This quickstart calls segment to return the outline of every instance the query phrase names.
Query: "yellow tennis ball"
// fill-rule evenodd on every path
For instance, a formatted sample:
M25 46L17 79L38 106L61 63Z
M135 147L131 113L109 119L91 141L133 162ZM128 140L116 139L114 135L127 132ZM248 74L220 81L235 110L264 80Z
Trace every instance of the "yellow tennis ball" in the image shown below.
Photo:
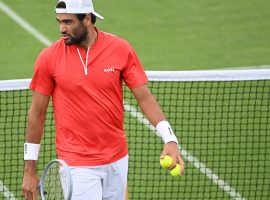
M160 159L160 164L162 168L166 169L170 167L173 163L173 161L171 157L172 156L166 155L164 158Z
M180 175L181 167L179 164L176 164L175 168L173 168L170 172L171 175L174 176L180 176L181 174Z

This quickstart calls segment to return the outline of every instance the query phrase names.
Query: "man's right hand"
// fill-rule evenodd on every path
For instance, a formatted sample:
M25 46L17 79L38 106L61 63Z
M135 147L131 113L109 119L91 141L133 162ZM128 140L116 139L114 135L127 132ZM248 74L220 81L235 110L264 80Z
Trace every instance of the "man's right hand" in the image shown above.
M39 178L37 174L36 167L36 161L25 161L25 165L23 181L22 187L24 199L27 200L37 200L37 196L39 191L38 188L39 182Z

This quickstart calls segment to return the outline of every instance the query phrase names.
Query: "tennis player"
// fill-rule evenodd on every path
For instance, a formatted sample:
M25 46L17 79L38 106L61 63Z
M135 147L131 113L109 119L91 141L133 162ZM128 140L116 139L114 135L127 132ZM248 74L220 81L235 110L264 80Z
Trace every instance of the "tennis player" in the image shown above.
M124 115L122 81L128 86L138 102L142 111L155 127L165 143L161 156L166 154L171 155L174 161L173 165L180 164L183 174L184 166L178 147L178 141L155 98L147 87L147 77L141 64L134 50L128 42L114 35L101 31L94 25L97 18L103 20L102 16L95 11L91 0L60 0L55 7L56 17L62 37L40 53L35 63L35 68L30 87L33 92L31 105L29 111L26 135L26 141L24 145L24 158L25 162L23 184L23 197L28 200L37 200L39 178L36 171L36 164L38 157L47 107L52 95L56 128L56 147L58 158L64 160L70 166L73 180L73 200L124 200L127 181L128 165L128 151L126 138L123 126Z

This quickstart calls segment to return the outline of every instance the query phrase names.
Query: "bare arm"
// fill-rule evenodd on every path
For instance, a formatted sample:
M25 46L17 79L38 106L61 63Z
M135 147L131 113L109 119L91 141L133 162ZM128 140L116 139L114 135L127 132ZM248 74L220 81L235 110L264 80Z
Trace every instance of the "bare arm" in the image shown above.
M162 110L159 105L154 96L146 85L143 85L136 88L132 89L131 90L137 101L142 111L146 116L152 125L156 127L157 124L161 121L167 120ZM161 154L161 158L165 156L166 155L170 155L173 159L173 165L172 169L178 162L181 166L181 173L185 172L184 171L184 162L180 154L179 147L178 149L178 144L174 142L169 142L164 145L164 147L163 151Z
M131 90L137 101L142 111L146 116L152 125L155 126L161 121L166 120L166 118L159 105L154 96L146 85L142 85L142 86L132 89Z
M40 143L42 135L43 130L43 126L45 119L48 105L50 98L51 97L46 96L36 92L33 92L32 101L31 107L30 107L28 115L28 123L26 133L26 141L30 143Z
M40 144L41 139L43 131L43 125L45 120L46 114L47 109L49 101L49 97L43 95L36 92L34 92L32 96L32 101L31 106L29 110L28 117L28 122L26 132L26 142L30 143L39 144ZM23 185L22 184L24 198L26 199L33 200L37 200L38 189L38 185L39 179L36 172L36 161L34 160L28 160L26 161L25 162L24 172Z

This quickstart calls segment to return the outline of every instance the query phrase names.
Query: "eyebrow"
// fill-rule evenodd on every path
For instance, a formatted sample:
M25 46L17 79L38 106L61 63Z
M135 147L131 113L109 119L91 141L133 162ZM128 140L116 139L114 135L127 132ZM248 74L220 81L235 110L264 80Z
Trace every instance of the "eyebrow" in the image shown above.
M57 18L55 19L59 22L69 22L74 20L72 19L68 19L70 18L61 20Z

